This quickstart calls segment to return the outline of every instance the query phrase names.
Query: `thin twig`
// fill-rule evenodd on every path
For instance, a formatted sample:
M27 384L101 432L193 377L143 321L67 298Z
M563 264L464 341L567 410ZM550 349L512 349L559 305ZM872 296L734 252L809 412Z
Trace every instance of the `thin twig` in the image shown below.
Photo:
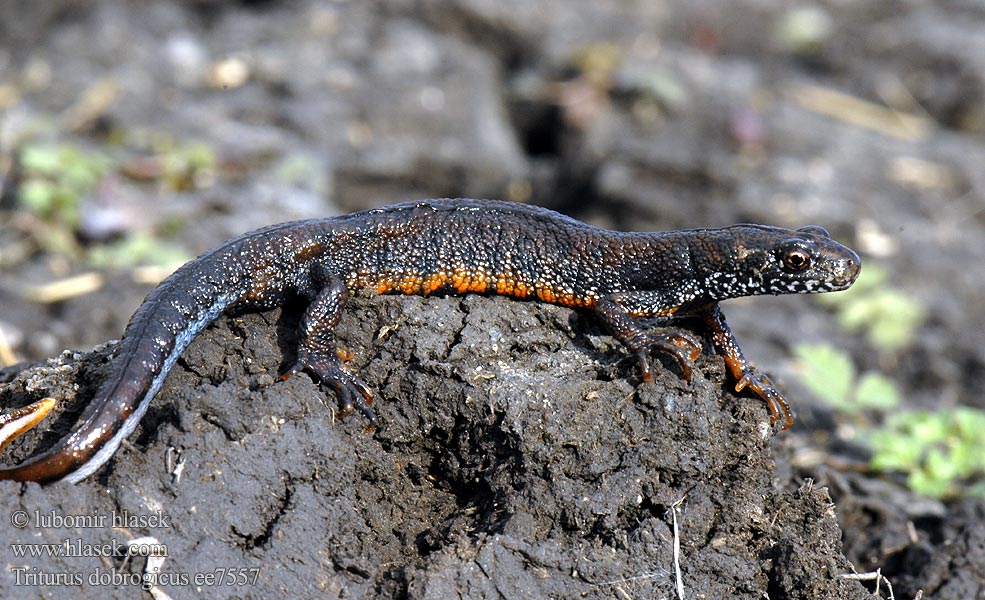
M97 291L105 284L105 278L101 274L94 272L89 272L58 280L45 284L29 288L24 296L30 301L42 304L49 304L63 301Z
M879 596L881 582L885 582L889 595L889 600L895 600L894 592L890 580L881 574L881 569L877 569L876 571L864 573L846 573L837 575L843 579L848 579L862 581L876 581L876 587L875 594ZM918 593L916 600L922 597L922 591Z
M822 115L839 120L850 125L876 131L885 135L906 141L915 141L924 138L933 127L933 122L919 115L907 114L831 89L817 86L799 85L788 90L789 97L803 108Z
M684 587L680 565L680 540L677 516L677 512L687 497L687 493L671 507L673 527L673 555L676 584L677 593L679 600L684 600Z

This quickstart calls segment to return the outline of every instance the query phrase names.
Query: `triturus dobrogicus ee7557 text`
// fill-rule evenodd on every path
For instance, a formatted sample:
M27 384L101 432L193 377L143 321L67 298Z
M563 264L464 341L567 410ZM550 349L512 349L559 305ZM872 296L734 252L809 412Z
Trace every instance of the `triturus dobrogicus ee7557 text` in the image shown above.
M795 230L747 224L718 229L633 233L599 229L544 208L499 201L444 199L406 203L337 217L290 222L257 230L226 242L181 267L153 290L131 319L113 359L110 374L82 415L78 427L48 450L16 466L0 468L0 479L79 482L102 466L133 431L171 368L194 336L226 310L265 310L297 295L310 301L302 319L297 362L288 374L307 369L335 392L342 415L357 409L375 423L369 387L339 360L333 333L352 289L371 288L382 294L486 293L558 304L593 312L641 363L643 381L651 380L650 354L664 351L677 360L686 379L703 345L687 330L643 328L638 318L697 318L708 327L715 350L722 356L738 390L749 389L768 403L772 423L781 420L787 429L794 418L771 380L747 363L718 305L721 300L752 295L826 292L849 288L860 272L860 260L852 250L832 240L824 229L812 225Z

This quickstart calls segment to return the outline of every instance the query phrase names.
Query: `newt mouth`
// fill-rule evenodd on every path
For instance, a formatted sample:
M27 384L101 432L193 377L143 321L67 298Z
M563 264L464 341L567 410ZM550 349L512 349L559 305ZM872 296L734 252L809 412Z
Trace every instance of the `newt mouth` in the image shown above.
M858 256L852 251L846 248L848 256L838 261L836 270L837 276L835 279L833 290L838 291L846 289L854 283L861 271L861 262Z

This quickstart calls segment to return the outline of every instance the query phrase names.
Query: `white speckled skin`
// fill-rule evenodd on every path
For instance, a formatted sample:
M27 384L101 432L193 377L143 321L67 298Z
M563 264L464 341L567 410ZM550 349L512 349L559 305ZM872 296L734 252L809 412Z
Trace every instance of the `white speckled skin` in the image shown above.
M112 365L112 373L83 414L76 429L45 452L19 465L0 469L0 479L77 482L100 468L134 429L174 363L193 337L228 308L260 310L277 306L295 294L312 300L302 323L299 363L291 372L307 367L335 390L344 413L356 407L373 420L369 389L337 360L332 332L350 290L371 286L381 293L495 293L593 310L642 362L644 380L649 378L648 355L655 350L673 353L686 377L701 343L687 333L654 335L637 325L635 318L695 316L705 320L740 389L747 387L768 402L774 421L781 412L791 422L789 409L770 381L747 365L716 304L721 300L747 295L821 292L848 288L858 275L859 257L815 226L794 230L754 225L654 233L630 233L601 230L546 209L497 201L443 199L396 205L335 218L310 220L276 225L230 240L181 267L152 292L130 321Z

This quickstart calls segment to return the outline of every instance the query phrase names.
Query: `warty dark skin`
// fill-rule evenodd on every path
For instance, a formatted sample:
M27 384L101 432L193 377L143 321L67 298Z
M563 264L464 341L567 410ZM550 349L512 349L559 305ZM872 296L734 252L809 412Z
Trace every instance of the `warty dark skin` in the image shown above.
M227 310L266 310L299 295L309 301L301 325L298 361L286 376L306 369L335 392L343 416L357 409L375 424L371 389L338 358L333 332L352 289L373 288L379 293L430 294L492 293L564 305L594 313L640 362L644 382L651 379L650 355L657 351L671 354L687 379L702 348L701 341L686 330L649 329L639 324L639 318L697 318L707 325L715 351L722 356L739 392L746 388L768 403L771 423L782 420L785 429L794 421L786 402L771 380L746 361L718 305L721 300L752 295L826 292L847 289L860 273L860 258L850 249L832 240L824 229L812 226L795 230L748 224L724 228L638 233L603 230L542 208L508 202L440 199L400 204L339 217L292 222L261 229L227 241L178 269L150 294L131 319L113 359L111 373L87 407L74 430L48 450L17 465L0 468L0 480L78 482L99 469L133 431L173 365L196 334Z

